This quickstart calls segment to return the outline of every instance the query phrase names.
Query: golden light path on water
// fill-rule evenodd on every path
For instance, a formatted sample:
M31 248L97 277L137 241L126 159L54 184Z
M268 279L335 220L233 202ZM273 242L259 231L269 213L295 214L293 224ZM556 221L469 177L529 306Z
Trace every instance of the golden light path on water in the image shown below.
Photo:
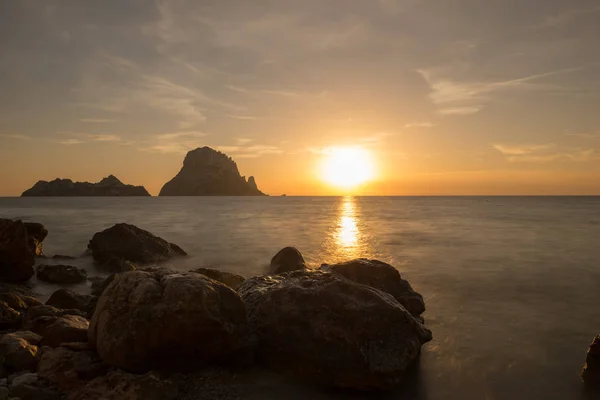
M360 233L357 222L356 207L354 197L344 197L340 206L340 215L335 236L337 245L340 252L345 256L351 258L359 257L359 251Z

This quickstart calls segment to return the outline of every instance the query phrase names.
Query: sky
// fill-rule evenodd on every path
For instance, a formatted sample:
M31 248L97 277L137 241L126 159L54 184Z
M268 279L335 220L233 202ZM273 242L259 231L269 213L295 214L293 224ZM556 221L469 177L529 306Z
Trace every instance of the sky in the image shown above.
M600 4L595 0L252 0L143 0L65 1L3 0L0 4L0 196L17 196L37 181L61 178L94 182L112 173L126 183L145 186L153 195L180 170L186 151L208 145L233 157L242 175L255 176L259 187L268 194L309 195L344 194L320 179L318 165L331 146L358 146L368 150L376 162L376 179L354 190L363 195L564 194L600 194Z

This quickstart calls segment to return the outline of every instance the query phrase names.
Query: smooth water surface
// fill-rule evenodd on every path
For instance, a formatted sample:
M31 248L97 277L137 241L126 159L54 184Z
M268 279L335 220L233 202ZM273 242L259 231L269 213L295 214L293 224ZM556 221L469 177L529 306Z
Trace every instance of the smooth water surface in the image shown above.
M172 268L184 270L205 266L236 272L247 277L263 273L271 258L282 246L298 246L311 266L358 257L376 258L393 264L426 299L426 324L433 332L435 339L424 347L417 382L388 398L433 400L448 399L566 399L583 399L579 375L590 341L600 330L600 197L387 197L359 198L309 197L230 198L224 197L183 198L154 198L0 198L0 216L42 222L51 231L44 243L45 254L82 255L94 233L119 222L132 223L183 247L191 255L166 264ZM97 274L88 257L80 257L71 264L87 267L90 277ZM51 293L57 286L36 284L35 290L44 295ZM85 284L74 288L86 291Z

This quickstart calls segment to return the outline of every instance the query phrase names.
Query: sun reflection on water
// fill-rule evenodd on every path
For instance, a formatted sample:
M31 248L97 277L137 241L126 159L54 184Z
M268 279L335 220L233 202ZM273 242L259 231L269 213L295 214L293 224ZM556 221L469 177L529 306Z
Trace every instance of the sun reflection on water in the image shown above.
M358 248L360 233L357 223L356 207L354 198L350 197L345 197L342 202L340 209L340 217L336 233L336 242L341 253L349 257L357 257L360 249Z

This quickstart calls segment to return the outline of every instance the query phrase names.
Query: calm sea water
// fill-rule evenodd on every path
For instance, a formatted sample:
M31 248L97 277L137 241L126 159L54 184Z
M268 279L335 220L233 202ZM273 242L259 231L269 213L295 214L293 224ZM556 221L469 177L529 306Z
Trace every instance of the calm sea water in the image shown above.
M312 266L359 257L375 258L394 264L426 299L426 323L434 332L434 340L424 347L417 382L389 398L430 400L451 399L592 399L583 394L578 376L590 341L600 330L600 197L404 197L358 198L312 197L228 198L210 197L206 198L0 198L0 216L41 222L51 231L44 243L45 254L82 255L93 234L118 222L132 223L183 247L191 255L167 265L182 270L207 266L235 272L248 277L262 273L275 253L285 245L297 246ZM89 269L89 276L98 275L88 258L80 258L72 263ZM36 283L35 290L46 296L58 287ZM74 289L86 290L85 284Z

